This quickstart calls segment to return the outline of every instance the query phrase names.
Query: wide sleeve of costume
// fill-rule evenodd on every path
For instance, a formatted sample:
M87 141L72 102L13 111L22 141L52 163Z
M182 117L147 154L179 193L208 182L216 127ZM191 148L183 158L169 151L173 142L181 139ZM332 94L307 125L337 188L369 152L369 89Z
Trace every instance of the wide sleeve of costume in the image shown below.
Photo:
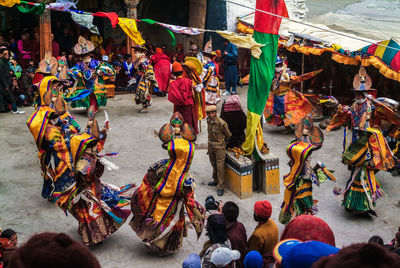
M326 129L327 132L335 128L350 122L351 118L351 114L350 109L348 106L344 106L340 105L339 106L336 113L332 118L332 119Z
M63 173L68 167L71 171L72 169L72 163L70 153L67 146L65 141L60 131L56 126L50 124L46 127L45 134L45 139L47 142L47 146L51 149L53 149L57 156L60 161L60 163L56 163L56 174L60 174Z
M115 78L116 74L116 72L114 68L110 65L104 62L100 62L98 66L97 65L97 70L102 72L102 76L111 78Z
M76 64L76 65L69 69L68 72L68 76L72 77L73 79L77 79L81 77L82 77L82 70L80 65L78 64Z
M189 186L188 188L187 185L184 189L184 201L187 214L196 232L197 236L197 238L199 238L204 228L204 224L205 220L206 212L205 208L194 199L194 192L193 188Z

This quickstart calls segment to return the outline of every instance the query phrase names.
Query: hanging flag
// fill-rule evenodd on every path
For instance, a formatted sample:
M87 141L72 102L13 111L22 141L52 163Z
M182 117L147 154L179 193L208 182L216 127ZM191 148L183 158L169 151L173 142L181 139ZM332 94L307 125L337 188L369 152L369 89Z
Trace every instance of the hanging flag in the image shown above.
M121 18L120 17L118 23L122 30L136 43L134 44L143 45L145 42L142 37L140 32L138 31L135 19Z
M217 30L216 32L224 38L228 40L238 47L249 49L251 50L251 53L254 58L259 59L262 52L260 48L264 46L264 44L260 44L255 41L252 35L239 35L235 33L225 31L221 31Z
M19 0L0 0L0 5L3 6L8 7L12 7L16 4L20 4L22 2Z
M150 25L154 25L154 24L162 26L158 23L158 22L151 19L141 19L140 21L150 24ZM172 40L171 43L172 46L175 46L176 42L175 36L174 35L172 31L167 28L166 29L167 31L170 35Z
M114 12L96 12L91 15L106 18L108 18L109 19L111 23L113 28L118 24L118 19L119 21L118 15Z
M49 9L63 12L67 11L72 7L77 8L76 5L76 3L79 1L73 2L66 0L58 0L54 3L51 3L46 5L46 9Z
M46 7L47 6L43 3L35 3L35 5L33 5L25 4L23 0L22 2L24 3L16 6L19 12L24 13L28 13L36 15L40 15L43 14Z
M100 34L98 28L93 23L93 16L89 14L79 14L75 12L70 12L72 19L77 23L82 26L86 28L91 32L98 35Z
M242 147L246 155L252 154L255 144L256 131L259 126L262 112L263 113L274 75L276 57L278 46L279 30L282 19L256 10L254 22L254 32L253 37L256 42L265 45L261 48L262 53L259 59L251 57L249 86L247 96L247 106L248 110L247 115L246 140ZM285 17L289 17L284 0L256 0L256 9L261 10Z
M182 34L193 35L198 35L203 33L206 32L202 29L190 27L186 27L173 25L158 22L157 24L166 28L176 33Z

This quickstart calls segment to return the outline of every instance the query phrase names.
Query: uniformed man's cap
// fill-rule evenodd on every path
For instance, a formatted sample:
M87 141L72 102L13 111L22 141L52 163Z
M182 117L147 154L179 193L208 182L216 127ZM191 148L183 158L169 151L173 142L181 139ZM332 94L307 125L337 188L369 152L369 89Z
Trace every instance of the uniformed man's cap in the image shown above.
M209 105L211 106L207 106L206 109L206 113L213 112L217 112L217 106L215 105Z

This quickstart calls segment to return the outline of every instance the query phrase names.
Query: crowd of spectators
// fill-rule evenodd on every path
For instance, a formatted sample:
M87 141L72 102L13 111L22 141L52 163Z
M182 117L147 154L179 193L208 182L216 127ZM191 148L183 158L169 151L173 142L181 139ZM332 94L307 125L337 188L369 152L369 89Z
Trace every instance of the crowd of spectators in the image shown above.
M379 268L400 267L400 227L392 242L385 244L381 237L375 235L371 237L367 243L355 243L340 249L336 247L334 234L328 224L318 217L310 215L302 215L295 218L287 225L279 238L279 232L275 222L271 219L272 207L269 201L265 200L256 202L254 206L254 218L256 225L254 230L248 239L245 226L237 221L239 213L239 207L233 202L227 202L207 218L206 233L208 239L204 244L203 249L198 255L194 253L190 254L182 264L182 268L213 268L217 267L240 268L270 268L274 267L291 268L343 268L347 267L358 268L372 267Z

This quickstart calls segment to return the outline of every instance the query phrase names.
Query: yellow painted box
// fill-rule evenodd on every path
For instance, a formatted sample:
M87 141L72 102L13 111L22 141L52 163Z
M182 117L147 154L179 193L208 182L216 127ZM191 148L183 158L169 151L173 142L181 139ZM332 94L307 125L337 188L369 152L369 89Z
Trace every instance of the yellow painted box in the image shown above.
M237 159L233 152L227 151L227 154L225 162L225 188L229 190L235 194L242 199L248 198L252 196L252 184L253 168L253 164L251 160L241 155Z
M266 187L263 187L263 192L266 194L279 194L280 192L280 183L279 178L280 174L279 169L279 158L278 158L271 154L270 154L266 157L265 162L265 182L263 185Z

